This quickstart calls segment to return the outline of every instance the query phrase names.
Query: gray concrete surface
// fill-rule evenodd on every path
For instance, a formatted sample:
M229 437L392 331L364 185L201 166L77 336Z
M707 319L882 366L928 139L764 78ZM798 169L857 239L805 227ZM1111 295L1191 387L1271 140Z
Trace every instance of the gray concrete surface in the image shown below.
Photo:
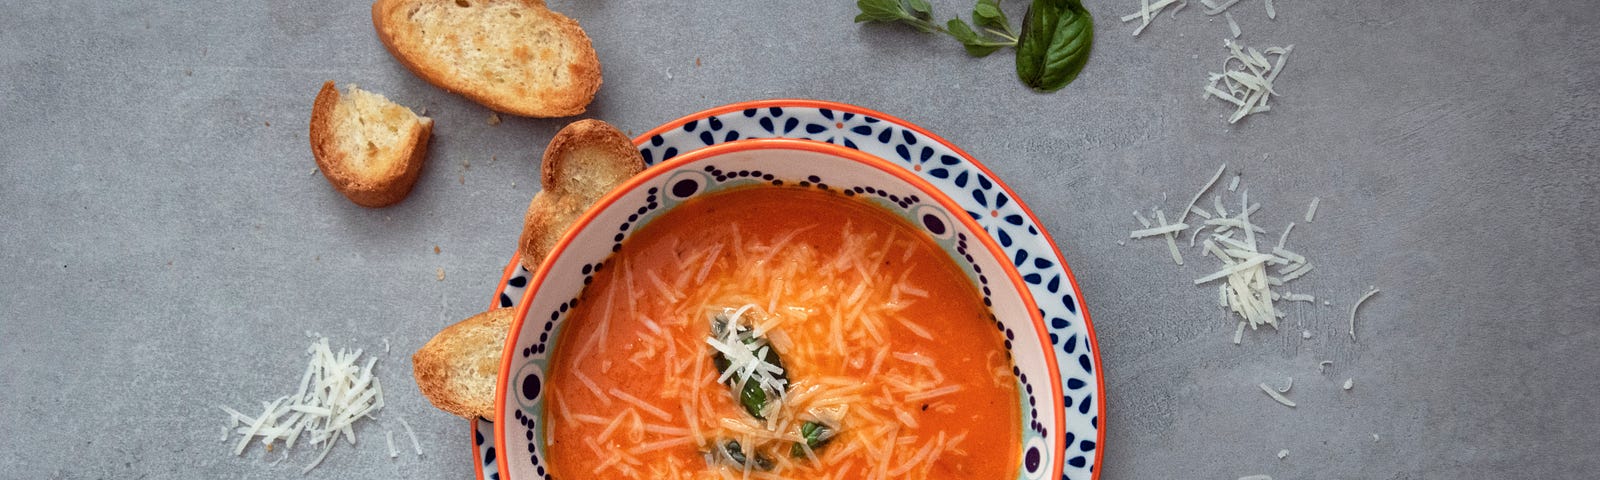
M1296 45L1271 112L1230 128L1217 119L1228 107L1199 97L1206 72L1218 66L1227 24L1191 6L1174 19L1164 15L1138 39L1116 17L1136 10L1137 0L1088 0L1099 33L1093 58L1078 82L1055 94L1036 95L1015 82L1009 55L970 60L953 41L890 26L852 24L850 2L552 2L587 27L604 62L605 84L588 114L636 132L706 107L767 97L814 97L864 105L922 124L984 160L1028 202L1061 244L1098 328L1109 400L1103 479L1230 478L1261 473L1277 479L1590 478L1600 474L1600 262L1600 39L1600 14L1586 1L1456 2L1278 0L1276 22L1253 0L1233 6L1248 45ZM310 454L298 450L283 464L255 448L239 459L218 442L222 404L243 408L282 393L298 378L307 329L331 335L337 345L395 349L379 366L393 414L409 418L428 453L387 459L380 427L365 427L359 447L339 450L307 478L470 478L465 422L431 408L410 383L409 354L445 323L483 309L513 248L522 210L535 189L540 148L566 120L516 119L491 127L486 109L428 85L398 66L375 39L364 2L10 2L0 7L0 206L0 465L3 478L293 478ZM1118 243L1134 225L1128 212L1160 203L1172 212L1223 161L1238 172L1273 230L1300 216L1312 195L1323 199L1316 223L1296 227L1292 243L1319 265L1300 289L1335 301L1335 308L1296 308L1283 332L1251 332L1240 347L1229 344L1233 325L1211 306L1213 291L1189 283L1213 265L1196 257L1176 268L1157 241ZM305 132L311 98L323 79L357 82L436 118L434 147L416 190L399 206L374 211L349 204L315 174ZM1384 289L1364 310L1359 343L1343 335L1346 308L1368 284ZM1254 385L1294 376L1295 410L1274 405ZM965 2L940 1L941 18L964 11ZM1015 19L1023 2L1005 1Z

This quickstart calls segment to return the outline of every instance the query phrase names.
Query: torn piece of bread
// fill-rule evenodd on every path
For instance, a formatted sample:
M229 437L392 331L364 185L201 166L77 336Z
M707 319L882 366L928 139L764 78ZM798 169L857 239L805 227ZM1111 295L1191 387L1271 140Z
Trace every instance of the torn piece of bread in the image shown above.
M446 328L435 336L413 355L414 376L421 391L436 407L456 415L471 419L479 417L494 420L494 399L504 344L515 313L514 308L498 308L471 317Z
M377 0L372 7L373 23L380 40L401 63L424 80L500 112L529 117L563 117L583 113L601 84L601 68L589 38L576 21L546 8L540 0Z
M326 81L314 101L309 128L311 149L319 169L334 188L355 203L368 207L382 207L397 203L408 195L421 171L431 133L432 119L417 115L406 107L391 102L381 95L361 90L351 84L343 95L336 89L333 81Z
M520 263L530 271L536 270L574 221L599 198L645 168L643 157L626 136L608 123L597 120L580 120L565 127L552 139L542 158L541 175L542 190L535 195L525 215L524 228L519 241Z

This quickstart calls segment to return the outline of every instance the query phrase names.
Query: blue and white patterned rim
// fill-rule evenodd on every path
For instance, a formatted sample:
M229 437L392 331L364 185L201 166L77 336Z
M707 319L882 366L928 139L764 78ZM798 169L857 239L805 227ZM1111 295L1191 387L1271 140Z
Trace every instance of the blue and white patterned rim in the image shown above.
M819 106L819 102L798 100L755 102L741 110L716 109L669 123L657 134L638 144L648 165L700 148L746 138L799 138L841 145L883 158L912 171L954 198L998 243L1016 266L1048 325L1060 369L1066 414L1063 480L1090 480L1098 477L1097 454L1101 442L1100 415L1105 410L1092 331L1062 258L1022 204L965 154L912 125L869 110L838 104ZM494 431L492 422L474 420L474 446L480 479L499 480L496 451L485 433ZM521 299L532 273L517 265L498 300L501 307L511 308Z

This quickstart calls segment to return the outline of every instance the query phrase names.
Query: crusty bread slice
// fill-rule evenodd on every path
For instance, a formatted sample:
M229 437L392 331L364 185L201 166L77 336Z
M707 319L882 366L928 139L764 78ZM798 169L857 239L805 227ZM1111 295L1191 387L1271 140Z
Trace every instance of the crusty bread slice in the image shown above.
M389 101L381 95L361 90L352 84L342 96L331 81L324 83L314 102L309 129L311 149L319 169L334 188L357 204L368 207L382 207L396 203L408 195L421 171L431 133L432 119L420 117L405 107Z
M554 137L543 154L541 169L542 190L531 201L525 217L524 228L519 243L520 262L530 271L536 270L574 221L600 197L644 169L643 157L624 134L606 122L595 120L580 120L565 127Z
M528 117L563 117L583 113L601 84L601 68L589 38L576 21L546 8L540 0L376 0L371 11L378 38L399 61L425 81L501 112Z
M456 415L471 419L479 417L494 420L494 400L503 346L506 341L515 308L497 308L474 316L445 328L413 355L414 376L422 392L436 407Z
M530 270L535 270L576 218L599 198L644 168L643 159L626 136L607 123L595 120L582 120L568 125L553 138L543 156L541 179L543 188L530 204L519 244L521 263ZM444 329L413 356L414 375L423 393L438 408L469 419L481 416L492 420L500 358L515 309L501 308L474 316Z

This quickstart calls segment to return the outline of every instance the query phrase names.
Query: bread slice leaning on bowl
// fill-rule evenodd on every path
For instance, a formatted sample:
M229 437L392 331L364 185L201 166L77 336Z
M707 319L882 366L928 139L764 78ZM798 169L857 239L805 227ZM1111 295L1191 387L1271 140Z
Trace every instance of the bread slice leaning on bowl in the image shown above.
M534 272L576 219L601 197L645 168L643 157L626 136L610 124L597 120L580 120L565 127L553 138L544 153L541 165L541 190L531 201L524 220L524 228L519 241L519 254L521 265Z
M545 255L571 226L578 216L599 198L644 168L643 158L628 139L613 126L599 120L582 120L568 125L554 137L545 152L542 163L541 181L543 188L530 203L519 245L520 263L530 271L537 270ZM441 331L413 356L414 375L423 394L438 408L469 419L478 417L493 418L495 387L503 348L515 309L501 308L470 317Z

